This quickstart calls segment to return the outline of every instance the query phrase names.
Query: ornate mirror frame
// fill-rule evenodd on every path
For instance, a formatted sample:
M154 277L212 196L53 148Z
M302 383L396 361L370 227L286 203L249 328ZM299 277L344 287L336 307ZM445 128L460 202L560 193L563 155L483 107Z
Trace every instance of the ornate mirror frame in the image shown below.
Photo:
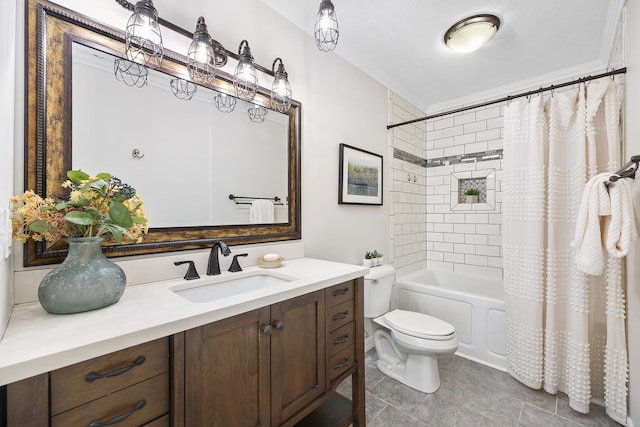
M44 0L29 0L27 8L26 61L27 71L25 117L25 190L31 189L41 196L58 198L62 196L61 183L66 180L66 171L72 169L71 77L72 46L74 42L98 49L116 56L124 57L124 32L98 23L89 18ZM288 202L288 223L257 225L195 226L167 228L151 228L141 244L107 244L104 251L107 256L126 256L205 248L217 240L223 240L229 245L261 243L301 239L301 173L300 140L301 104L295 100L289 110L288 149L288 177L289 181ZM30 240L25 244L24 265L30 266L60 263L66 255L67 248L63 241L50 246ZM185 56L166 50L160 71L188 80ZM208 87L223 93L234 94L233 84L228 74L220 72ZM269 91L261 87L253 102L269 108Z

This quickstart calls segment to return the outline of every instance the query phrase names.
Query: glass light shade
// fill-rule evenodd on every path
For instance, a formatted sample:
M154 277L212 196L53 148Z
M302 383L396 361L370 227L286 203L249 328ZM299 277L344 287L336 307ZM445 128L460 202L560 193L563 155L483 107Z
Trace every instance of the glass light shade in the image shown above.
M227 94L220 93L218 92L214 97L214 103L217 109L222 112L227 113L232 112L235 108L237 102L237 98Z
M128 20L125 32L125 51L128 59L143 65L147 65L160 66L162 62L163 52L162 36L158 22L158 14L151 0L141 0L136 3L134 12Z
M200 17L197 22L197 25L192 42L189 47L187 55L187 66L191 79L198 83L205 84L211 82L215 76L215 54L212 40L207 30L204 18Z
M249 101L253 100L256 94L258 86L258 79L257 72L253 63L253 58L248 44L246 40L243 40L240 45L239 51L240 59L234 73L233 82L237 94L239 98Z
M117 80L122 82L129 86L133 86L141 88L147 84L148 74L148 69L141 65L122 58L115 58L114 63L114 73Z
M195 94L197 90L197 86L192 82L177 78L175 78L170 81L170 84L173 94L179 99L187 101L192 99Z
M315 24L314 31L314 35L318 48L322 51L327 52L333 50L337 44L339 36L339 31L337 17L335 12L333 3L329 0L323 0L320 5Z
M292 99L292 93L291 86L288 80L288 75L280 58L276 58L272 67L275 68L275 64L279 61L280 62L278 69L275 73L274 80L271 89L270 99L271 107L276 110L283 113L287 111L291 105Z
M477 50L486 44L497 32L501 21L495 15L476 15L460 21L452 26L446 33L444 39L446 45L456 52L467 53Z
M249 117L252 122L261 123L265 120L268 113L268 110L264 107L249 103L248 108L248 113Z

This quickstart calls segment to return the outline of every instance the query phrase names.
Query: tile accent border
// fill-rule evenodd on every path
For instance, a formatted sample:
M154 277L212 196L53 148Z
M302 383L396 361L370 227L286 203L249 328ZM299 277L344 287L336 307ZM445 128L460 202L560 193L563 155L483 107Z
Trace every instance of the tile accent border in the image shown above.
M496 150L492 150L467 154L436 158L426 160L426 166L427 168L453 165L461 163L476 162L495 160L499 160L503 158L503 149L498 149Z

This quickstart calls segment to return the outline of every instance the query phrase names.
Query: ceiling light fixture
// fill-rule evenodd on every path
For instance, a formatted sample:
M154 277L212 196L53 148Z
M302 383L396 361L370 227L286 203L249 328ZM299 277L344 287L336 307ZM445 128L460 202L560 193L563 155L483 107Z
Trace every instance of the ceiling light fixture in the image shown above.
M233 82L237 95L242 99L249 101L253 100L256 94L258 86L258 79L253 57L249 46L247 40L242 40L238 49L239 61L234 73Z
M275 74L271 90L271 97L270 99L271 107L279 112L284 113L290 108L292 100L292 95L291 86L288 80L288 75L284 67L282 60L278 57L273 61L272 70ZM276 63L280 62L276 72Z
M158 21L158 14L151 0L141 0L136 3L132 14L127 23L125 34L125 51L128 59L143 65L151 64L157 67L162 63L163 51L162 37Z
M484 46L496 33L500 26L500 20L497 16L489 14L480 14L468 17L456 23L447 30L444 37L445 44L451 49L457 52L466 53L472 52Z
M314 34L317 46L320 50L325 52L332 51L336 46L338 42L339 34L338 22L333 3L329 0L323 0L320 5L318 13L315 21Z

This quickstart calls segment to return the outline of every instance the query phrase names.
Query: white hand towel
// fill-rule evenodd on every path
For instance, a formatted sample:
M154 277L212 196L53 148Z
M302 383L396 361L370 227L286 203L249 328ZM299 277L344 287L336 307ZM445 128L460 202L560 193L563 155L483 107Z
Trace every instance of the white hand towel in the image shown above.
M630 246L630 241L638 237L636 226L635 215L631 199L631 190L630 185L627 179L621 179L609 186L609 192L611 200L611 216L605 218L604 225L605 246L609 254L617 258L622 258L628 254Z
M604 259L602 247L602 236L600 226L600 215L610 215L611 211L611 204L605 183L611 174L609 173L603 173L595 176L588 181L584 189L576 223L575 238L570 244L577 249L575 262L578 269L588 274L594 275L598 275L602 274L604 267Z
M252 203L250 209L250 224L274 224L274 206L272 200L255 199Z

